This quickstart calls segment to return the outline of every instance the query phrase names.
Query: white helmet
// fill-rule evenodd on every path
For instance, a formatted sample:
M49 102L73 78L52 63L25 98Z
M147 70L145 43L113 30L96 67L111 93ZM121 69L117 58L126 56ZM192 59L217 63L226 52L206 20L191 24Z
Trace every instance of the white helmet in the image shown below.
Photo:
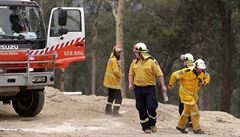
M182 61L192 61L193 63L194 59L194 58L192 54L188 53L181 55L180 58Z
M141 42L134 45L134 51L144 52L148 52L147 46L143 43Z
M195 62L196 67L200 69L206 69L206 67L205 62L201 59L197 59Z

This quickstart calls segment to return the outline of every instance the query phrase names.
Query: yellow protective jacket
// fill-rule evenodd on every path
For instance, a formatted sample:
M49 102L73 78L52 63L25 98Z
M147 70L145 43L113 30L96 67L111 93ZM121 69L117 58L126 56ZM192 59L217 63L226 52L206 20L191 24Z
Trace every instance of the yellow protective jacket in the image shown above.
M117 89L121 89L121 78L122 76L120 66L117 61L117 58L114 56L112 54L108 61L108 63L106 69L104 80L104 81L103 85L108 88Z
M209 74L205 72L201 72L200 74L196 75L196 73L194 73L194 67L189 67L191 68L184 68L184 69L173 72L170 78L169 85L170 90L173 89L175 83L178 78L180 81L179 95L182 103L189 105L193 105L197 102L198 98L198 93L201 87L199 82L203 82L203 85L207 85L209 83L210 79L210 78Z
M133 77L133 81L134 85L139 86L145 86L156 85L156 76L158 77L163 76L162 70L161 69L157 61L157 60L154 59L150 57L141 62L141 60L134 59L131 64L129 71L129 75L132 75Z

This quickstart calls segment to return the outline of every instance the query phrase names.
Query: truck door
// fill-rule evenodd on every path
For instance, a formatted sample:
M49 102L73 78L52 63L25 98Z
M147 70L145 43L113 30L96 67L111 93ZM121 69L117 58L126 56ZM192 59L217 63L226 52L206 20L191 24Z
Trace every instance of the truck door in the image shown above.
M67 7L63 7L59 8L54 8L51 13L50 18L48 29L47 38L47 45L43 52L46 54L56 54L56 59L55 66L59 68L66 68L70 63L75 62L84 61L86 57L85 54L85 27L84 16L84 12L83 8Z

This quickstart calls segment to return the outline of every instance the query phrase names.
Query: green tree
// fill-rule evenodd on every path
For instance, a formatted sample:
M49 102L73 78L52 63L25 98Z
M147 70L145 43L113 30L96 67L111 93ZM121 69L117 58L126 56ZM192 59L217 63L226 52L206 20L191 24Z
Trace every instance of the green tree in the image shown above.
M62 6L63 2L65 6L70 6L72 4L72 0L62 0L60 3L59 0L50 0L52 1L46 0L33 0L37 2L42 10L44 16L45 24L48 25L50 15L52 8L57 7L58 7Z
M221 80L221 89L221 97L220 110L230 112L232 92L234 89L233 83L233 78L231 75L233 68L233 60L234 50L236 46L236 40L235 42L236 35L234 32L235 29L233 25L233 14L236 14L239 3L239 1L229 0L231 1L219 0L210 0L212 1L204 0L200 1L194 0L188 1L190 0L183 0L180 7L181 9L179 12L181 16L182 20L182 24L186 24L192 30L191 34L195 34L195 38L203 40L203 43L209 46L201 49L210 50L214 53L210 54L215 56L212 61L214 62L218 62L214 68L218 74L218 76ZM212 56L206 56L210 58Z

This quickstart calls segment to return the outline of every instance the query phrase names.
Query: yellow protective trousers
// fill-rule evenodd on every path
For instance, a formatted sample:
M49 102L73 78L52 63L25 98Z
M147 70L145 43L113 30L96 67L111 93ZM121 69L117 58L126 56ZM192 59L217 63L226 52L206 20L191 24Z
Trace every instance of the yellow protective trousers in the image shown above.
M184 129L188 120L188 117L191 116L193 126L193 130L196 131L200 129L201 129L200 126L199 122L200 120L199 110L197 104L191 105L184 104L184 108L183 112L180 117L178 124L178 127Z

